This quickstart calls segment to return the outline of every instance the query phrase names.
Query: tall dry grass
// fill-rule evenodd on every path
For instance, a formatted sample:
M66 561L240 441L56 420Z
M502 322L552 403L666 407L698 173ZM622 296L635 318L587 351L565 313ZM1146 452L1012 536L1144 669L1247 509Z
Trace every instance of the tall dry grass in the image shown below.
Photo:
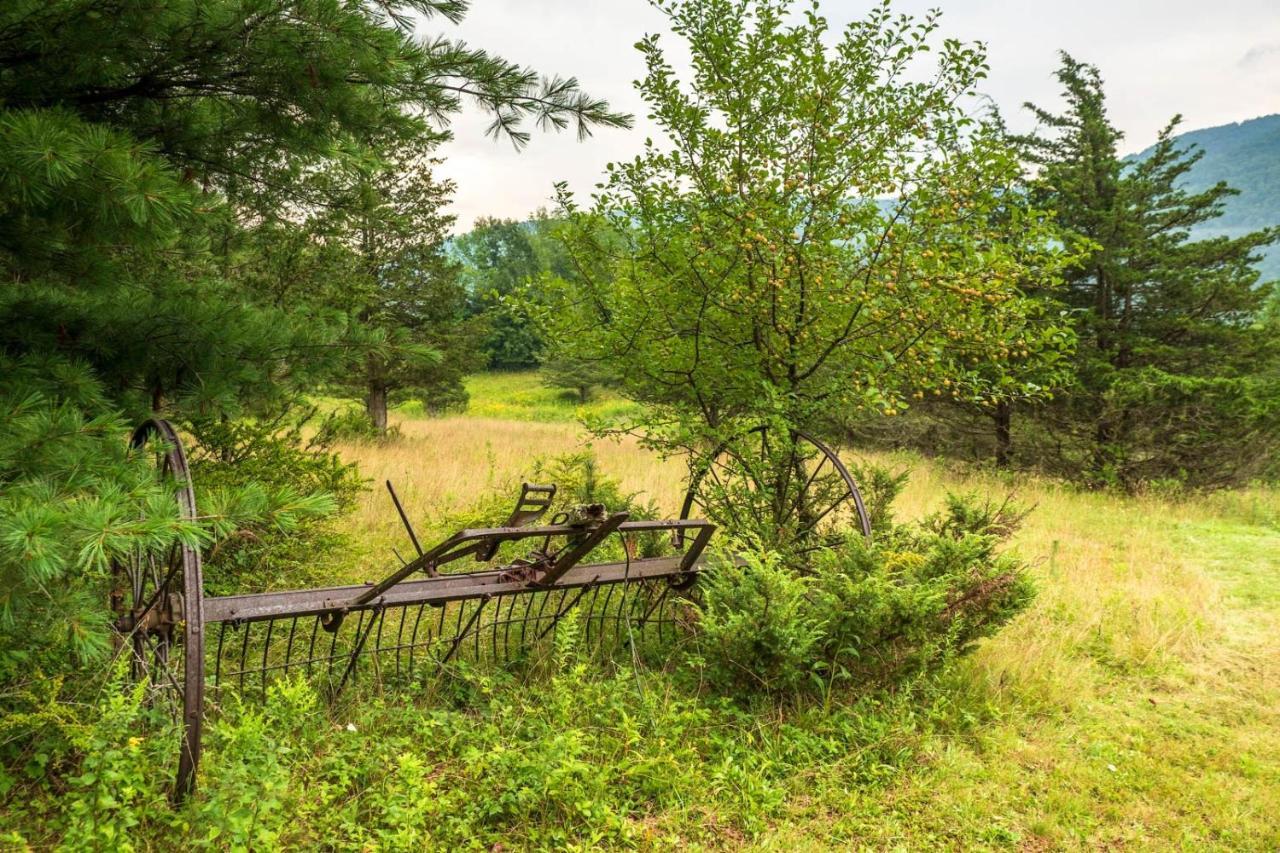
M1250 497L1220 498L1205 506L1084 493L1033 477L1012 481L988 475L952 472L935 463L904 455L872 455L873 462L913 472L898 505L899 518L915 518L937 509L946 491L973 491L999 501L1012 491L1020 502L1035 506L1013 547L1035 562L1041 595L1033 609L980 651L973 661L973 674L995 695L1046 708L1068 707L1092 696L1111 670L1156 670L1197 656L1224 630L1219 583L1185 548L1185 525L1214 515L1272 512L1275 494L1262 490ZM630 440L594 442L575 424L489 419L462 416L428 420L406 419L399 422L402 438L390 444L345 444L338 450L374 482L348 523L358 544L352 578L373 577L390 565L392 546L403 552L408 542L382 484L390 478L423 539L442 534L440 519L497 489L508 489L531 476L534 459L594 447L604 471L674 515L683 496L684 466L679 459L662 460Z
M594 447L604 473L621 481L625 488L655 501L664 512L676 513L683 498L684 467L679 460L661 460L629 439L592 443L577 424L488 419L461 416L435 419L405 419L398 422L401 438L388 444L344 443L336 448L345 460L357 462L373 487L362 497L346 528L358 543L356 573L375 572L388 564L393 544L403 553L408 541L383 483L390 479L420 536L444 534L440 520L498 489L509 493L514 504L520 481L533 479L534 460Z

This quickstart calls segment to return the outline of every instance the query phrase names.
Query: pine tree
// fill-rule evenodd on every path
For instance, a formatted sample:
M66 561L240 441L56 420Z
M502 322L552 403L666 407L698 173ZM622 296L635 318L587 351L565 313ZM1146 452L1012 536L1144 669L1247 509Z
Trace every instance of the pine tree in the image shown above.
M377 340L378 323L339 300L317 297L348 258L319 240L284 239L295 217L329 205L313 175L379 159L385 140L420 139L425 150L448 134L448 119L470 99L494 116L490 131L521 146L529 140L523 121L553 128L627 125L628 119L582 92L575 81L547 77L451 39L414 37L417 20L459 20L467 5L457 0L413 0L400 4L330 2L326 0L17 0L0 5L0 415L0 580L6 591L0 606L0 680L32 650L62 651L81 625L98 632L96 642L71 642L83 654L102 647L104 566L113 558L199 534L164 516L164 497L141 487L142 470L122 458L125 424L156 409L175 417L218 419L281 410L295 395L340 371L354 348ZM404 251L404 269L429 271L438 258ZM403 291L422 304L432 297L405 277ZM378 303L404 312L409 298Z
M1059 115L1029 104L1046 131L1024 139L1031 163L1039 169L1035 184L1038 203L1055 210L1062 225L1092 243L1085 256L1068 271L1061 298L1073 311L1079 336L1074 387L1051 407L1044 420L1062 451L1058 464L1093 481L1134 486L1153 479L1174 478L1193 485L1225 485L1259 474L1276 448L1280 427L1280 391L1259 369L1275 360L1279 343L1258 321L1271 285L1259 285L1255 264L1262 248L1277 240L1280 231L1269 229L1234 238L1191 239L1190 229L1219 217L1235 190L1221 183L1200 192L1189 192L1180 185L1201 154L1179 148L1174 140L1179 118L1164 127L1152 152L1141 160L1127 160L1118 153L1122 135L1108 118L1100 71L1064 55L1056 78L1063 84L1066 110Z

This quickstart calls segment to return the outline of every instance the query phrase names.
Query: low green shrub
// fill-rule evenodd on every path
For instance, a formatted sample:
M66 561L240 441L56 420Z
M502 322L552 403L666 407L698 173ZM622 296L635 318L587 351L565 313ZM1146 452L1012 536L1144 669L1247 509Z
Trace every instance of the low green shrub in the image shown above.
M802 689L818 671L826 621L816 611L812 597L812 579L796 573L777 552L746 551L739 561L727 561L706 575L702 586L703 602L699 624L699 656L693 663L704 671L711 683L722 689L737 687L779 692Z
M327 446L337 441L343 441L359 443L390 443L400 438L401 432L397 425L389 425L385 431L380 431L374 426L367 413L360 409L347 407L328 414L320 424L316 438L322 445Z
M969 496L950 495L943 510L915 524L892 524L887 509L879 508L875 535L870 543L854 532L835 545L810 553L802 564L778 551L749 550L735 561L722 561L708 572L697 630L697 654L693 663L700 676L720 690L735 693L828 690L837 683L883 686L934 671L980 639L995 632L1029 604L1034 594L1026 563L999 550L1026 514L1008 502L996 506ZM892 495L902 484L900 477L881 475L882 495Z

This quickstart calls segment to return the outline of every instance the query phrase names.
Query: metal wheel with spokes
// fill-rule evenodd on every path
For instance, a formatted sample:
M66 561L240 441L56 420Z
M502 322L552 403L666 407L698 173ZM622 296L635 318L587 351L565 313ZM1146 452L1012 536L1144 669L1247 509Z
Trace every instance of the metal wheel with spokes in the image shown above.
M113 579L110 600L117 646L129 653L131 678L147 685L146 701L154 707L167 710L183 734L173 795L179 801L193 789L200 752L203 703L204 663L201 559L199 549L176 543L161 554L141 549L112 565ZM129 442L134 452L148 454L154 462L158 479L173 490L181 519L196 519L195 497L185 455L179 437L169 422L154 418L140 425Z
M833 543L855 525L867 539L871 536L870 519L860 492L850 472L832 448L804 431L794 430L779 438L764 424L720 445L694 470L681 511L683 520L698 514L734 531L754 533L768 543L789 544L804 553Z

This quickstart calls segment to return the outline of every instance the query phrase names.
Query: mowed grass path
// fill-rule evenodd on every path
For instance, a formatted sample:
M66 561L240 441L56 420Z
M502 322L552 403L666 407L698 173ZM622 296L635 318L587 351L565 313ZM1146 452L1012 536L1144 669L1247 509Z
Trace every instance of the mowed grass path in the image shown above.
M822 783L822 767L796 782L784 816L756 843L763 848L898 847L1220 849L1280 849L1280 494L1266 490L1241 491L1187 503L1086 494L1032 477L1011 483L981 474L949 472L935 463L903 456L881 456L880 463L913 469L912 481L898 508L904 518L935 509L945 490L975 490L1001 499L1011 489L1036 508L1014 546L1036 562L1040 593L1032 609L965 661L955 679L954 701L976 721L962 731L941 731L927 740L889 786L850 790ZM534 457L580 450L589 440L571 419L575 410L539 387L535 377L518 374L473 382L473 411L531 412L530 419L463 416L400 422L403 439L389 446L351 445L340 449L378 483L349 521L363 555L353 574L372 577L389 565L390 548L405 540L380 481L391 478L420 527L433 531L442 516L488 491L526 478ZM635 444L595 442L603 470L673 513L682 497L683 466L679 460L658 460ZM526 410L512 400L546 393Z

